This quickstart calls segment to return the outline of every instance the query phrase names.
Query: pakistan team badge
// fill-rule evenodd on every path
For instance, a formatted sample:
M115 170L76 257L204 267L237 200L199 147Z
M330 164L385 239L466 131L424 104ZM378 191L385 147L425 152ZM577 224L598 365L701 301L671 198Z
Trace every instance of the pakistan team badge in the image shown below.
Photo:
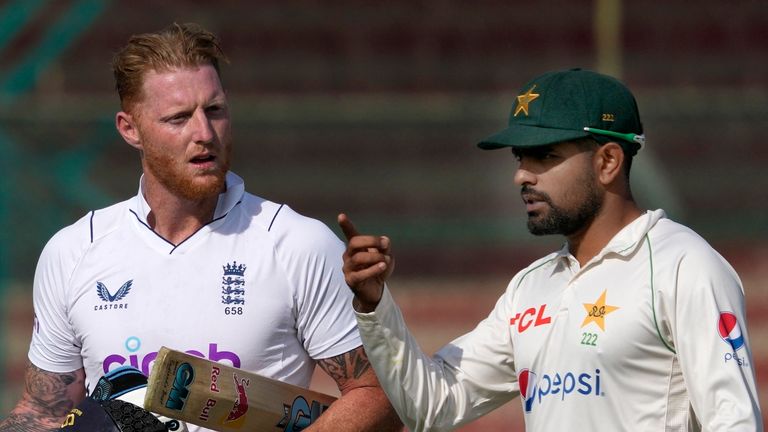
M222 289L221 296L222 304L227 305L225 309L225 314L242 315L242 307L245 303L245 278L244 274L246 270L246 264L238 264L235 260L234 262L223 265Z
M581 325L581 329L587 326L593 322L603 333L605 330L606 316L611 313L621 308L607 304L606 299L607 290L604 290L599 297L594 303L583 303L586 315ZM581 344L594 347L598 346L599 333L588 330L582 333Z

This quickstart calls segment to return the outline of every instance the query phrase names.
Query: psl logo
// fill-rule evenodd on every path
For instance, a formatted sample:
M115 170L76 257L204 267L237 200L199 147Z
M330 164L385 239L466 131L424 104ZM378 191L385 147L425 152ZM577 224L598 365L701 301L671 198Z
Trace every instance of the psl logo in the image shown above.
M245 279L244 275L246 268L246 264L239 264L235 261L231 264L227 264L223 266L222 289L222 304L231 305L244 305L245 301L244 297L245 293Z

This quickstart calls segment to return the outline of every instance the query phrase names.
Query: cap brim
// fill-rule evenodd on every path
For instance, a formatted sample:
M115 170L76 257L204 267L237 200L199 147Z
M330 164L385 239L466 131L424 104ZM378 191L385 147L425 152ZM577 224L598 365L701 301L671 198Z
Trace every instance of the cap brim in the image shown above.
M485 150L491 150L506 147L532 147L550 145L558 142L572 140L590 136L589 132L576 130L548 128L544 127L519 124L515 124L508 127L502 131L487 138L478 143L478 147Z

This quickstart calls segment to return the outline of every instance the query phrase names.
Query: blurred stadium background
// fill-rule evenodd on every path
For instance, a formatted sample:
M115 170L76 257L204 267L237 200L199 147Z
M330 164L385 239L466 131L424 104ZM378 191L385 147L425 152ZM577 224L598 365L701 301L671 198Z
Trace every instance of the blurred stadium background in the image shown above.
M138 157L115 133L112 119L118 107L109 65L111 55L131 34L157 30L174 21L196 21L219 34L232 63L222 71L233 108L235 143L234 170L245 178L249 191L289 205L334 227L336 213L346 211L362 230L389 234L394 240L399 264L391 287L425 350L431 351L473 327L490 309L512 275L525 264L560 245L560 238L533 238L526 231L517 188L512 183L514 160L509 152L482 152L473 147L476 141L504 126L517 89L530 78L546 70L581 67L613 74L626 82L637 95L649 143L632 170L637 198L647 208L660 207L707 238L740 271L746 291L751 340L763 403L768 399L768 189L766 131L768 127L768 7L764 0L724 1L582 0L543 1L497 0L263 0L253 1L3 0L0 9L0 227L0 413L6 414L20 391L31 326L31 280L39 251L54 232L91 210L136 194L140 169ZM518 401L461 430L523 430ZM318 376L315 386L332 392L330 384Z

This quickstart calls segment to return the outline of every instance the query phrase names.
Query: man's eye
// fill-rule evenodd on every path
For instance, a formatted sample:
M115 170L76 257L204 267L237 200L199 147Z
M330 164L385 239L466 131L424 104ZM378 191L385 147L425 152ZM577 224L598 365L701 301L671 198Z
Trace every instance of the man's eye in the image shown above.
M550 151L546 150L548 151L543 151L537 152L533 155L536 159L541 160L548 160L552 159L557 158L557 154L553 153L555 152Z
M214 105L206 108L206 113L209 115L216 116L220 116L224 114L225 110L224 106L218 105Z
M166 121L169 123L174 125L178 125L182 124L187 120L188 116L186 115L179 115L171 117Z

